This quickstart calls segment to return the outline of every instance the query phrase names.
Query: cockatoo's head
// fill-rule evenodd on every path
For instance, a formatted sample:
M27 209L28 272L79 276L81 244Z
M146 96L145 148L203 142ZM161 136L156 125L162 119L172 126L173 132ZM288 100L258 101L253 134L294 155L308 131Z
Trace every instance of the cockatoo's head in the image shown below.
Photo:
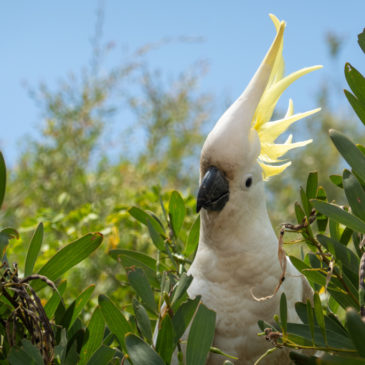
M201 185L199 190L197 202L197 211L203 208L209 212L219 212L223 210L230 199L238 200L244 196L248 198L254 190L255 200L262 191L262 181L274 175L281 173L292 162L280 163L279 158L291 149L309 144L311 140L296 143L292 143L292 135L282 144L274 144L276 138L286 130L291 124L300 119L319 111L319 109L312 110L305 113L293 114L293 104L290 99L288 110L284 118L273 122L269 122L279 97L288 86L294 81L305 74L321 67L317 66L302 69L284 77L283 42L283 35L286 23L278 20L275 16L270 15L277 32L275 39L261 64L246 89L221 117L207 137L201 153L200 172Z

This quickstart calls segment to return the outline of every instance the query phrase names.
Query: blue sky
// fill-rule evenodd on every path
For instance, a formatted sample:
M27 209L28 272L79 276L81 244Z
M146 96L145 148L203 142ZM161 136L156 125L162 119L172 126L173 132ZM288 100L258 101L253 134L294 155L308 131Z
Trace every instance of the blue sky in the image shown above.
M335 78L339 90L345 87L343 68L345 61L349 61L361 71L365 72L364 62L365 58L357 44L357 35L365 26L365 1L340 1L319 0L295 1L190 1L127 1L105 0L105 20L103 32L103 42L114 41L115 47L106 66L122 61L125 49L133 50L149 43L155 43L167 37L173 40L182 36L202 38L203 42L172 42L149 53L147 59L151 67L160 69L167 77L176 75L199 60L206 60L210 70L199 86L202 92L210 91L217 98L217 114L227 98L234 99L241 93L264 55L274 36L274 28L267 14L272 13L287 22L284 47L287 74L302 67L318 64L324 65L324 69L306 76L290 88L283 101L286 106L288 96L293 97L297 112L315 108L315 96L325 76ZM40 111L31 99L22 85L23 80L34 87L42 81L53 87L57 81L72 71L76 73L90 61L91 50L90 39L94 32L98 0L60 1L39 0L34 2L20 0L4 2L0 4L1 90L0 106L1 114L0 147L9 163L14 164L19 153L22 138L26 135L37 136L37 130L41 124ZM331 62L325 42L325 33L332 31L344 38L345 42L337 61Z

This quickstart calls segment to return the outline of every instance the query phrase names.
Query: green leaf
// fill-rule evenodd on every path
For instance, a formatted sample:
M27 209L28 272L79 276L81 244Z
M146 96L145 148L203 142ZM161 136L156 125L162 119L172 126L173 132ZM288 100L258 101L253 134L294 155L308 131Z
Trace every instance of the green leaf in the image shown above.
M141 364L156 365L165 365L165 363L161 357L147 344L141 339L133 334L131 333L126 335L125 340L127 351L128 354L133 363L137 365Z
M173 325L171 319L168 314L163 319L161 324L161 328L159 329L158 334L156 346L156 350L167 364L169 364L175 347L175 335Z
M131 268L127 273L129 282L132 286L141 299L143 304L150 310L153 312L157 311L156 303L154 297L152 289L144 272L141 268Z
M101 346L103 340L104 334L105 325L105 321L100 307L98 306L94 311L92 315L87 328L89 336L87 342L83 346L80 353L80 360L79 365L86 364L93 355L97 349Z
M187 364L192 365L203 365L206 363L211 346L213 342L215 329L216 314L214 311L210 310L204 305L200 304L191 326L188 338L186 352L186 360Z
M198 245L199 240L200 226L200 215L198 215L193 224L189 233L186 244L184 252L185 256L189 256L195 252Z
M365 193L360 183L354 175L348 170L344 170L343 176L343 180L344 190L348 201L354 214L363 220L365 220Z
M176 237L178 237L181 227L182 227L186 212L185 205L183 200L179 193L177 191L173 191L170 198L169 207L169 216L171 221L172 227Z
M361 122L365 124L365 109L364 104L363 104L351 93L347 90L344 90L345 95L351 106L354 111L357 115L361 121Z
M358 232L365 233L365 222L364 222L355 216L347 212L336 205L329 203L323 202L319 200L313 200L311 201L314 206L316 210L337 222L346 226L353 230Z
M175 338L175 343L179 342L178 341L185 332L189 325L198 306L202 297L198 296L194 299L189 299L181 305L180 305L172 319L173 324L176 337Z
M357 350L362 357L365 357L365 348L364 344L365 334L365 325L360 316L355 310L349 309L346 314L346 323L351 339Z
M342 176L340 175L330 175L329 177L332 183L336 185L337 187L342 188L343 188Z
M326 229L328 221L328 217L327 217L324 215L319 213L318 215L317 213L317 220L316 218L318 230L323 233ZM316 199L323 201L327 201L326 193L323 187L319 186L321 187L318 187Z
M86 258L99 247L104 237L99 233L90 234L90 233L77 240L70 243L59 251L40 269L39 274L48 277L52 281L56 280L71 268L79 263ZM46 285L43 281L37 280L32 283L34 290L38 290L42 288Z
M151 220L148 220L147 223L148 228L150 236L152 240L152 241L158 250L163 251L164 251L165 247L163 238L161 236L155 229L153 225Z
M156 277L156 270L163 271L169 271L169 268L165 264L160 261L158 268L156 265L156 260L149 256L140 252L133 251L129 250L118 249L109 251L109 255L116 260L121 262L124 268L127 270L131 267L135 266L143 269L152 286L158 288L160 284Z
M361 73L354 67L349 63L345 63L345 76L348 84L360 103L365 104L365 79Z
M341 261L344 266L355 274L357 275L359 266L359 258L349 249L345 246L333 239L322 235L318 235L317 238L320 243L338 260Z
M284 336L287 332L287 302L286 298L285 293L282 293L280 301L280 318L282 329L283 334Z
M312 307L310 302L308 298L307 300L306 307L307 318L311 334L312 339L312 343L314 346L314 320Z
M190 285L193 279L194 278L190 275L185 274L187 273L183 273L180 278L178 282L175 290L173 296L171 304L172 303L173 304L177 302L186 292Z
M67 281L62 281L59 285L57 289L58 289L58 294L57 291L54 291L51 297L47 302L44 307L46 314L49 319L53 318L53 317L60 302L67 286Z
M305 216L305 214L302 208L298 202L295 202L295 212L297 220L298 223L301 224Z
M331 238L338 241L340 240L341 233L340 228L340 224L337 222L330 219L329 222L329 229Z
M291 360L293 360L296 365L317 365L316 358L315 356L310 357L301 353L296 353L298 352L291 351L289 354Z
M27 254L25 264L25 268L24 275L25 277L31 275L33 271L34 265L38 256L42 244L43 238L43 231L44 233L43 225L41 222L37 227L31 240L29 248Z
M335 130L331 129L329 132L331 138L336 147L343 157L352 168L355 173L363 180L365 180L365 157L363 153L343 134Z
M321 286L325 286L326 282L326 278L323 274L318 271L313 271L311 267L304 263L304 262L293 256L289 256L290 260L292 263L297 269L299 271L307 278L310 282L318 284Z
M312 208L307 196L303 188L301 186L300 191L301 198L303 209L304 207L304 211L307 217L309 217L311 213L311 210Z
M140 222L145 225L148 226L148 222L150 222L153 227L156 231L157 232L161 234L164 234L164 230L160 223L150 214L147 213L141 209L136 207L131 207L128 212L131 215Z
M310 199L315 198L317 193L318 183L318 173L316 172L310 172L307 179L306 192L307 198Z
M2 152L0 152L0 209L1 207L4 199L6 188L6 166L4 158Z
M145 309L134 297L133 299L133 307L136 319L137 325L142 335L146 338L149 343L152 343L152 333L151 322Z
M125 349L125 344L124 340L125 334L131 331L130 325L129 324L121 312L111 300L107 296L103 295L99 295L98 300L102 313L110 331L115 334L123 349Z
M100 346L87 363L87 365L105 365L109 364L113 357L116 352L115 350L111 348L104 345L103 345L101 346Z
M321 330L325 344L327 345L327 337L325 323L322 306L319 296L317 292L315 292L313 297L314 309L316 320Z
M363 33L358 34L358 43L363 52L365 53L365 27L362 32Z
M81 312L89 300L95 288L95 284L92 284L81 292L81 293L67 309L65 313L61 322L61 323L66 329L70 329Z
M32 344L29 340L23 338L22 343L22 347L20 348L15 347L11 347L7 359L11 365L44 365L44 363L40 352L38 348Z

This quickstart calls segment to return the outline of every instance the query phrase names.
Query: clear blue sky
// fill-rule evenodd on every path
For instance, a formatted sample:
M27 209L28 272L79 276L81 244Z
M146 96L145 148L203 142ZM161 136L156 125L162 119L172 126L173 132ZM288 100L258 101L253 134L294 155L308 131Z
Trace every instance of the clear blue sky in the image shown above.
M210 64L209 72L200 85L202 91L212 92L217 98L218 105L224 105L224 98L235 98L241 93L264 55L274 36L274 28L268 16L270 12L287 22L284 50L287 73L303 67L322 63L325 69L306 76L289 90L288 95L292 96L297 111L303 111L316 107L314 97L325 75L335 76L339 83L339 88L344 87L343 66L346 60L365 73L364 57L357 44L357 35L365 26L365 2L361 0L335 1L331 0L283 1L246 1L242 0L218 1L127 1L105 0L105 18L103 42L113 41L116 45L111 62L117 63L123 56L123 49L127 47L132 50L151 42L157 42L166 37L174 39L181 36L192 37L202 37L205 41L198 43L173 43L153 51L147 56L150 66L161 69L167 76L177 74L198 60L205 60ZM22 137L27 134L37 137L37 129L41 123L40 112L22 85L22 80L35 87L41 80L52 86L61 78L71 71L77 72L90 61L91 50L90 39L94 32L98 0L58 1L40 0L34 1L20 0L4 2L0 4L0 26L1 68L0 75L1 95L0 99L1 123L0 146L10 164L14 164L18 155ZM336 63L331 63L324 39L327 31L333 31L345 38L345 44Z

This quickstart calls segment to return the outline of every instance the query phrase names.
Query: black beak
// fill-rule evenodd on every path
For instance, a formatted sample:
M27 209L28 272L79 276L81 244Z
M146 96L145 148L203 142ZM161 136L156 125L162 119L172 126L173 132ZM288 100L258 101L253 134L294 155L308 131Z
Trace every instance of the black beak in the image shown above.
M197 201L197 212L199 212L201 208L214 211L221 211L229 199L229 185L227 180L224 175L220 170L213 166L211 166L207 171L202 181L198 192Z

